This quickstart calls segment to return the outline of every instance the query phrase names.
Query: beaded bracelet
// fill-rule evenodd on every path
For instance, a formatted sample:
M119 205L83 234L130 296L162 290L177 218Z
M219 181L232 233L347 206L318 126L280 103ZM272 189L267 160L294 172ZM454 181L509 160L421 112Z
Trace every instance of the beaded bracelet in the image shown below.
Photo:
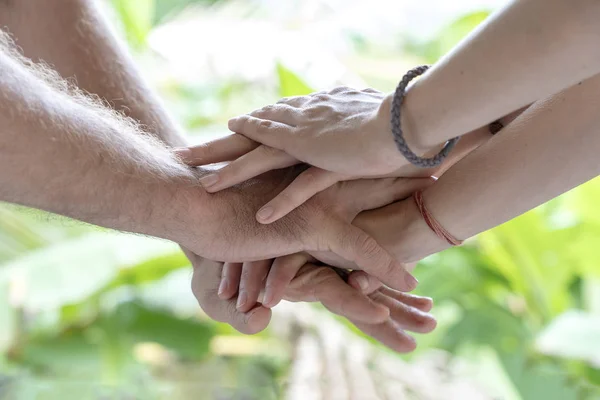
M453 246L457 246L462 245L463 241L456 238L450 233L431 215L429 211L426 207L423 200L422 191L418 191L413 194L413 198L418 209L421 215L431 230L441 239L447 242Z
M406 93L406 89L409 83L416 77L421 75L429 69L429 65L424 65L413 68L406 73L398 85L395 91L392 102L391 119L392 133L398 149L409 162L418 167L427 168L435 167L441 164L459 140L459 137L453 138L449 140L438 154L430 158L421 157L415 154L408 146L404 138L401 126L401 107Z

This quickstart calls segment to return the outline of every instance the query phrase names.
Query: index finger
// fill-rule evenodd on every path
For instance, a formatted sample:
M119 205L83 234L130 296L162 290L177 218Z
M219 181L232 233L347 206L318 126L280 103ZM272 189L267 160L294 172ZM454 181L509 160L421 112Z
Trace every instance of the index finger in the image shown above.
M188 166L199 166L228 161L233 160L257 148L260 144L240 134L233 134L226 137L198 145L185 148L180 148L174 149L174 153Z
M330 311L336 314L350 319L367 323L379 323L389 318L389 311L385 306L378 304L366 295L348 285L334 270L328 267L321 267L311 264L306 264L300 270L288 289L294 292L294 301L319 301Z

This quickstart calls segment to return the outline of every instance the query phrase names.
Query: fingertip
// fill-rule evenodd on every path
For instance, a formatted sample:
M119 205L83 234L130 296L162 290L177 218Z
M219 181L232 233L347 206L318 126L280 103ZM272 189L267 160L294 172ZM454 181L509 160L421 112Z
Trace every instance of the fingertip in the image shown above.
M364 294L371 294L382 286L382 284L380 280L368 274L363 271L354 271L349 274L348 280L348 284L354 288Z
M191 149L186 147L182 148L177 148L173 149L173 153L183 162L187 164L188 164L192 161L193 157L193 153Z
M249 335L256 334L264 330L268 325L271 318L272 313L270 309L266 308L262 305L257 305L256 307L245 313L244 318L244 328L241 332Z
M384 322L390 318L390 309L387 307L383 305L376 303L374 304L377 304L377 308L374 314L374 319L376 319L377 320L373 323L380 323Z
M427 312L431 311L433 307L434 303L432 298L428 297L420 297L417 302L416 307L417 308L422 311Z
M437 326L437 321L433 316L429 315L427 317L423 318L420 322L420 327L419 333L423 333L424 334L432 332Z
M217 295L218 295L219 299L223 300L227 300L231 298L232 297L229 283L228 283L227 279L223 279L220 284Z
M406 291L410 292L416 289L419 283L417 279L407 271L405 273L405 279Z
M274 213L274 208L270 205L268 204L264 206L256 213L256 217L257 221L263 224L267 224L272 222L272 218Z
M236 117L229 119L228 124L228 129L231 131L235 132L237 125L237 123L239 119L239 117Z
M397 347L397 351L401 353L408 353L412 352L416 350L417 344L415 338L409 335L405 335L404 338L406 339L402 341L402 343Z

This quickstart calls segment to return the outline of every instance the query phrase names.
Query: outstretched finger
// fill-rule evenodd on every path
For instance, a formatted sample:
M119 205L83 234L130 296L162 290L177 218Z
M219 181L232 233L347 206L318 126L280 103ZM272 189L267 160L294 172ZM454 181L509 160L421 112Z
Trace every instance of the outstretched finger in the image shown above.
M225 263L222 268L221 281L219 286L218 293L219 298L224 299L230 299L236 295L238 291L242 269L242 263Z
M424 312L429 312L433 307L433 300L429 297L420 296L409 293L404 293L385 287L378 289L383 295L401 302L410 306L418 309Z
M315 167L311 167L303 172L289 185L280 193L257 212L256 217L258 222L265 224L271 223L283 217L308 200L316 194L328 188L344 178L345 176Z
M229 120L228 126L231 131L241 134L251 139L266 145L285 151L293 146L296 141L295 128L290 125L269 119L263 119L247 115L242 115Z
M367 323L380 323L389 318L389 310L384 306L375 302L369 297L361 293L344 282L337 273L330 268L326 267L318 267L310 278L311 286L310 291L312 292L310 300L319 302L330 311L336 314L347 318L351 320ZM308 268L316 266L307 264Z
M334 226L332 230L328 233L329 237L326 239L330 250L349 261L356 263L358 267L377 278L390 287L402 291L408 292L414 290L419 283L405 268L403 264L395 260L391 254L386 250L373 238L359 228L347 223L340 222Z
M301 119L301 111L297 108L287 104L273 104L254 111L249 114L250 116L266 120L278 122L292 126L295 126Z
M430 333L436 326L436 321L432 315L408 304L402 301L402 297L399 297L387 295L380 291L371 294L371 298L381 304L386 306L390 311L390 316L393 321L401 327L406 330L418 333Z
M275 259L268 274L265 286L265 292L263 300L263 305L268 308L274 308L283 298L287 288L298 272L306 263L311 258L303 253L298 253Z
M295 158L282 151L263 145L255 149L228 164L228 165L200 179L200 182L206 191L213 193L222 190L262 174L268 171L288 167L299 163Z
M234 134L210 142L185 148L180 148L174 149L174 153L186 164L194 167L233 160L253 150L261 144L242 135Z
M390 318L385 322L378 324L369 324L351 320L354 325L365 334L371 337L387 347L399 353L408 353L414 351L416 347L416 342L414 338L406 333L402 328Z
M242 271L239 288L237 307L239 311L246 312L253 308L256 304L259 297L260 293L264 286L265 280L272 262L272 260L260 260L262 261L247 262L243 263Z

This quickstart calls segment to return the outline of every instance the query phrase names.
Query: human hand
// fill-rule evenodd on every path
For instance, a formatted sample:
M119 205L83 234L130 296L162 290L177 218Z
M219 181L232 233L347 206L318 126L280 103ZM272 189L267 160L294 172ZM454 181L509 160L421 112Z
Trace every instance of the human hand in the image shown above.
M409 352L415 348L415 341L405 331L427 333L435 329L436 321L429 313L432 306L432 299L401 293L381 286L374 279L370 283L369 292L363 293L350 286L331 268L306 264L299 271L286 290L285 297L291 301L311 301L320 302L331 311L348 319L362 331L393 350L400 352ZM215 320L227 323L240 332L247 334L253 334L265 329L271 319L271 310L259 304L244 312L236 309L236 298L223 299L218 296L218 289L220 284L223 264L207 260L186 251L194 267L192 282L192 290L200 305L207 315ZM379 306L389 310L382 318ZM372 320L364 322L370 315Z
M229 128L239 134L187 149L180 149L179 153L185 162L194 166L233 160L229 165L200 181L208 192L216 192L270 170L287 167L302 162L314 165L301 174L275 198L261 208L257 215L257 220L262 223L272 223L303 203L317 193L339 181L371 176L430 176L434 169L424 170L411 166L396 148L390 128L390 102L383 93L370 89L362 91L341 87L331 91L283 99L276 104L267 106L246 115L233 118L229 123ZM426 153L431 149L423 149L420 153Z
M253 217L254 211L264 198L272 195L294 177L289 170L268 173L250 183L213 195L216 213L211 222L194 216L194 208L190 209L188 217L177 231L180 236L172 239L206 258L230 262L240 262L274 258L303 251L332 252L349 262L354 263L392 288L405 291L413 290L418 282L380 246L364 232L350 224L360 211L379 207L409 195L423 182L413 179L390 179L364 180L339 183L316 196L284 219L273 224L265 225L258 224ZM215 223L221 229L213 229Z

